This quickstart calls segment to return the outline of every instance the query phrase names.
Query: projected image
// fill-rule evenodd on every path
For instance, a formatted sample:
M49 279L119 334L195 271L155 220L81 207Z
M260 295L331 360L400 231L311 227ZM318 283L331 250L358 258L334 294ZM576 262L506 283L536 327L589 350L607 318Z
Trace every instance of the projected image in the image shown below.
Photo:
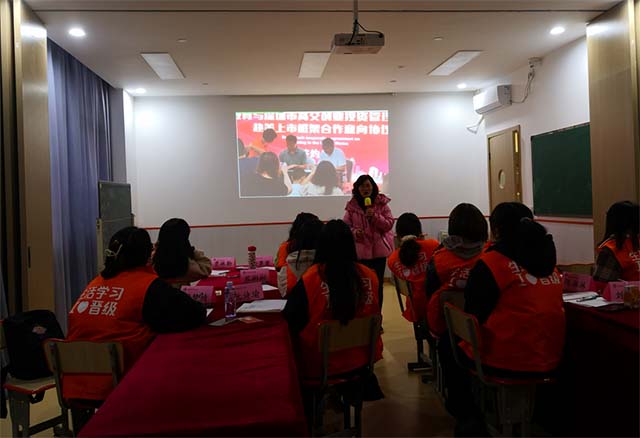
M388 167L388 111L384 110L353 111L236 112L236 123L238 154L239 192L241 197L255 197L350 196L353 182L362 174L370 174L384 192L387 183Z

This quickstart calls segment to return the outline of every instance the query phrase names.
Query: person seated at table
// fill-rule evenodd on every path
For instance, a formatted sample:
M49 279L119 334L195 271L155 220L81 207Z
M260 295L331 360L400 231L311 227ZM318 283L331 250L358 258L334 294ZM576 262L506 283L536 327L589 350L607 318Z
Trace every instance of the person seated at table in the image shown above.
M389 256L387 264L392 273L399 279L408 281L411 285L413 306L407 297L403 318L411 322L415 322L426 319L427 303L425 291L426 273L427 267L435 250L439 246L439 242L433 239L425 239L419 218L413 213L403 213L396 221L396 235L400 240L400 246Z
M488 229L486 220L478 208L471 204L461 203L451 211L448 222L448 235L443 241L441 246L435 251L427 268L426 291L428 302L427 314L429 330L435 335L440 337L446 334L446 324L441 297L445 291L457 291L462 294L466 285L469 272L479 258L488 239Z
M288 239L280 244L274 259L274 266L278 271L287 264L286 258L291 251L293 247L295 236L304 223L313 220L318 220L318 218L315 214L304 212L300 212L295 218L289 231Z
M259 157L258 163L255 172L247 177L244 187L242 187L242 193L246 196L287 196L292 190L290 178L286 169L287 165L282 162L282 169L278 158L276 154L272 152L264 152Z
M307 183L303 185L301 192L303 196L330 196L343 195L343 192L340 188L340 179L333 164L329 161L320 161L312 173L308 178Z
M639 205L628 201L614 203L608 210L606 216L606 226L604 238L599 245L594 275L594 281L602 283L621 280L630 281L640 281L640 247L639 230L640 224Z
M178 218L173 218L166 221L161 227L152 257L152 266L159 277L165 280L175 287L179 287L201 279L206 278L210 275L212 267L211 259L201 251L194 248L189 241L190 227L184 219Z
M184 293L170 286L149 270L147 265L152 249L152 244L147 230L135 227L126 227L114 234L106 251L105 265L100 274L89 283L68 314L68 341L121 342L123 346L125 371L129 370L158 333L187 331L205 323L206 315L204 307ZM64 398L95 400L104 400L112 387L112 375L80 375L64 377Z
M288 164L288 171L290 172L294 170L301 170L304 175L304 171L307 167L307 156L306 151L297 147L297 137L294 135L287 135L285 140L287 149L280 152L279 157L280 162Z
M301 226L292 240L291 251L286 257L286 265L277 273L278 288L282 296L285 297L289 294L303 273L313 264L319 237L323 224L319 219L312 219Z
M335 320L344 325L348 324L352 319L369 315L380 315L377 294L377 277L374 271L357 262L357 258L353 236L348 225L340 220L332 220L322 227L315 258L315 262L303 275L291 292L282 314L287 321L298 352L298 371L303 379L317 379L321 377L322 358L318 346L318 325L323 322ZM330 354L328 375L335 376L358 371L367 365L369 352L365 346ZM376 361L382 358L382 339L378 336L375 354Z

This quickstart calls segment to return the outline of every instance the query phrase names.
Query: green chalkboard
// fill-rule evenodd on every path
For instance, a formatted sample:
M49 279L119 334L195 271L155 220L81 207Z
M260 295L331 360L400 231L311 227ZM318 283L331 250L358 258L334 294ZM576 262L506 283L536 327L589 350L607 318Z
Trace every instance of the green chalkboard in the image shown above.
M538 216L592 217L592 191L590 141L590 129L588 123L568 128L537 135L531 137L533 186L534 213Z

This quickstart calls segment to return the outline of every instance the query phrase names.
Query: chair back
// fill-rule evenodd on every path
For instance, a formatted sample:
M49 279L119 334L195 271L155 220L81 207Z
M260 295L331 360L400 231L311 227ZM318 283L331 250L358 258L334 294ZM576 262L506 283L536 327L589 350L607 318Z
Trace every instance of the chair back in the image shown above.
M456 361L461 368L467 368L459 356L457 343L458 337L471 345L473 354L473 360L475 364L475 370L480 380L486 383L482 367L479 350L479 325L476 317L463 311L450 303L444 303L444 313L447 324L452 349Z
M323 364L322 369L322 383L324 387L327 383L328 379L329 361L330 353L333 353L352 348L369 346L368 368L372 371L375 355L375 351L380 331L381 321L381 315L368 315L370 316L352 319L347 325L343 325L338 321L331 321L325 322L319 325L319 351L322 355Z
M402 296L408 297L411 302L412 300L412 294L411 287L408 281L401 279L394 275L393 278L397 296L401 312L404 313L404 304L402 298Z
M98 342L80 341L48 340L45 345L45 352L50 370L54 373L60 404L66 407L66 403L63 398L62 377L66 374L111 374L114 388L118 383L124 371L123 348L121 342Z
M574 264L560 264L556 266L559 271L564 272L569 272L583 274L592 275L594 270L594 263L576 263Z

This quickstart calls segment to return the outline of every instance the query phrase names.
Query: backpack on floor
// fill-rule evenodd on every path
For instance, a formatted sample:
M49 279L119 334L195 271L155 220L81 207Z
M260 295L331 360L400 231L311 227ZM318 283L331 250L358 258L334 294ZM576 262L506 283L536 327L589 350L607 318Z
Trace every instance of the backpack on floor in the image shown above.
M3 326L9 357L8 372L15 378L29 380L51 376L52 374L48 368L43 346L45 339L54 338L63 339L64 335L55 315L49 310L35 310L15 314L4 319Z

